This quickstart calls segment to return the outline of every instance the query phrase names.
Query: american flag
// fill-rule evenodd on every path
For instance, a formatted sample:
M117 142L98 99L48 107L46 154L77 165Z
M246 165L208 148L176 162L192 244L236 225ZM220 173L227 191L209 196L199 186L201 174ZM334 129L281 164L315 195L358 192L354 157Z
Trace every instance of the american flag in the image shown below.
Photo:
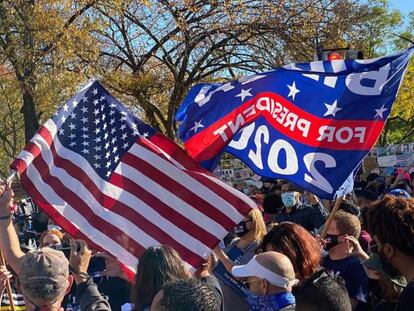
M144 123L132 114L120 103L97 81L92 81L60 108L54 116L45 123L12 164L12 168L19 172L23 187L34 200L53 220L72 236L86 240L92 248L105 251L118 258L129 272L135 271L140 254L148 247L163 244L169 245L178 251L187 263L195 267L206 257L219 242L255 205L250 199L214 177L195 163L179 146Z

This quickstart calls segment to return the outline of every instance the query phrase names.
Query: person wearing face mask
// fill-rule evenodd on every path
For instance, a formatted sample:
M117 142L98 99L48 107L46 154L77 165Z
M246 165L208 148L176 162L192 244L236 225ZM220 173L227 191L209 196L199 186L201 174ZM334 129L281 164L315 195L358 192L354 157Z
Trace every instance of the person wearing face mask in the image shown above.
M294 310L295 298L291 292L293 287L299 281L295 279L295 274L293 266L288 257L280 253L271 251L259 254L254 257L245 265L237 266L233 267L232 272L233 275L240 278L248 278L245 282L249 288L249 293L247 298L251 311L261 311Z
M385 196L382 200L378 201L372 205L367 214L368 224L368 228L373 237L373 243L371 247L372 252L378 254L383 271L391 277L401 275L405 277L407 284L399 299L396 311L404 311L413 310L414 302L414 199L389 196Z
M361 230L361 226L357 217L339 209L335 216L327 231L325 248L328 254L323 260L322 266L327 270L339 275L344 279L353 310L364 310L368 294L368 276L366 274L359 258L363 256L361 250L356 248L358 238ZM364 259L367 257L365 253Z
M213 272L219 281L223 292L224 304L224 310L238 310L240 311L249 310L249 305L246 300L248 292L247 288L243 285L241 281L233 277L231 273L233 266L245 264L255 255L255 251L261 242L266 232L266 228L260 209L256 208L251 210L244 220L239 223L233 231L238 236L223 250L218 246L213 250L219 261Z
M275 221L279 223L289 221L300 225L309 231L312 231L321 227L325 221L325 216L327 215L327 211L323 207L316 199L313 195L309 196L311 204L302 204L300 200L300 196L298 192L286 192L282 194L282 199L284 206L281 212L277 213Z

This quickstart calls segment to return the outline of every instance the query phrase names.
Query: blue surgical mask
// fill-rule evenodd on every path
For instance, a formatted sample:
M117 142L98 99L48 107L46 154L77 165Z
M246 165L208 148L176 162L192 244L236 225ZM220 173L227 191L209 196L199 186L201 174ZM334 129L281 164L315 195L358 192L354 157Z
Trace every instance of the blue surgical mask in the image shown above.
M285 206L289 208L289 207L293 207L296 203L296 201L295 194L292 192L288 192L283 194L282 195L282 201Z
M267 295L258 295L254 293L249 292L246 299L249 304L251 311L268 311L279 310L288 306L295 304L295 299L292 293L283 293Z

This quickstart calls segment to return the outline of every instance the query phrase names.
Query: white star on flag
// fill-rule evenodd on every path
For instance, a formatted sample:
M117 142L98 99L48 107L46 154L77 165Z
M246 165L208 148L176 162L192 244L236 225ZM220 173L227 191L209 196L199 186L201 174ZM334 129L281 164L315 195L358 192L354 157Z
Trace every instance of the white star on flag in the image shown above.
M325 104L325 105L327 109L326 114L325 112L324 116L328 116L331 115L335 117L337 112L338 112L344 108L338 108L337 105L337 100L335 100L333 104Z
M389 109L385 108L385 105L382 105L381 108L377 109L375 109L376 113L374 117L374 118L379 117L382 119L385 118L382 116L384 115L382 114Z
M202 128L205 126L201 124L202 120L201 118L201 120L197 122L197 121L194 122L194 126L189 130L193 130L194 132L198 132L196 131L200 128Z
M251 96L252 96L251 92L250 94L251 88L247 90L241 89L241 92L237 95L235 96L237 97L241 97L241 101L243 102L246 97Z
M288 98L292 96L292 99L294 102L296 94L300 92L296 87L295 81L291 84L293 85L288 85L286 86L290 89L289 90Z

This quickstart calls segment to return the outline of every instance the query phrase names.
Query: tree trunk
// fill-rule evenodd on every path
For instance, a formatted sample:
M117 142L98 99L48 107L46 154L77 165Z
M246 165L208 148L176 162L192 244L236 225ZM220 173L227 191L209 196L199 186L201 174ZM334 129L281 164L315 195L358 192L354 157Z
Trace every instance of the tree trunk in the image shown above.
M166 130L166 135L173 140L177 140L176 136L174 135L176 134L174 129L175 115L175 111L178 106L180 102L179 101L172 98L169 104L168 111L167 123Z
M24 88L23 93L23 105L21 111L24 117L25 139L26 143L30 141L30 139L34 136L37 131L39 127L39 123L38 116L36 112L34 97L32 92Z
M387 143L387 139L389 131L390 126L390 122L387 122L384 127L382 132L380 136L379 142L379 146L385 146Z

